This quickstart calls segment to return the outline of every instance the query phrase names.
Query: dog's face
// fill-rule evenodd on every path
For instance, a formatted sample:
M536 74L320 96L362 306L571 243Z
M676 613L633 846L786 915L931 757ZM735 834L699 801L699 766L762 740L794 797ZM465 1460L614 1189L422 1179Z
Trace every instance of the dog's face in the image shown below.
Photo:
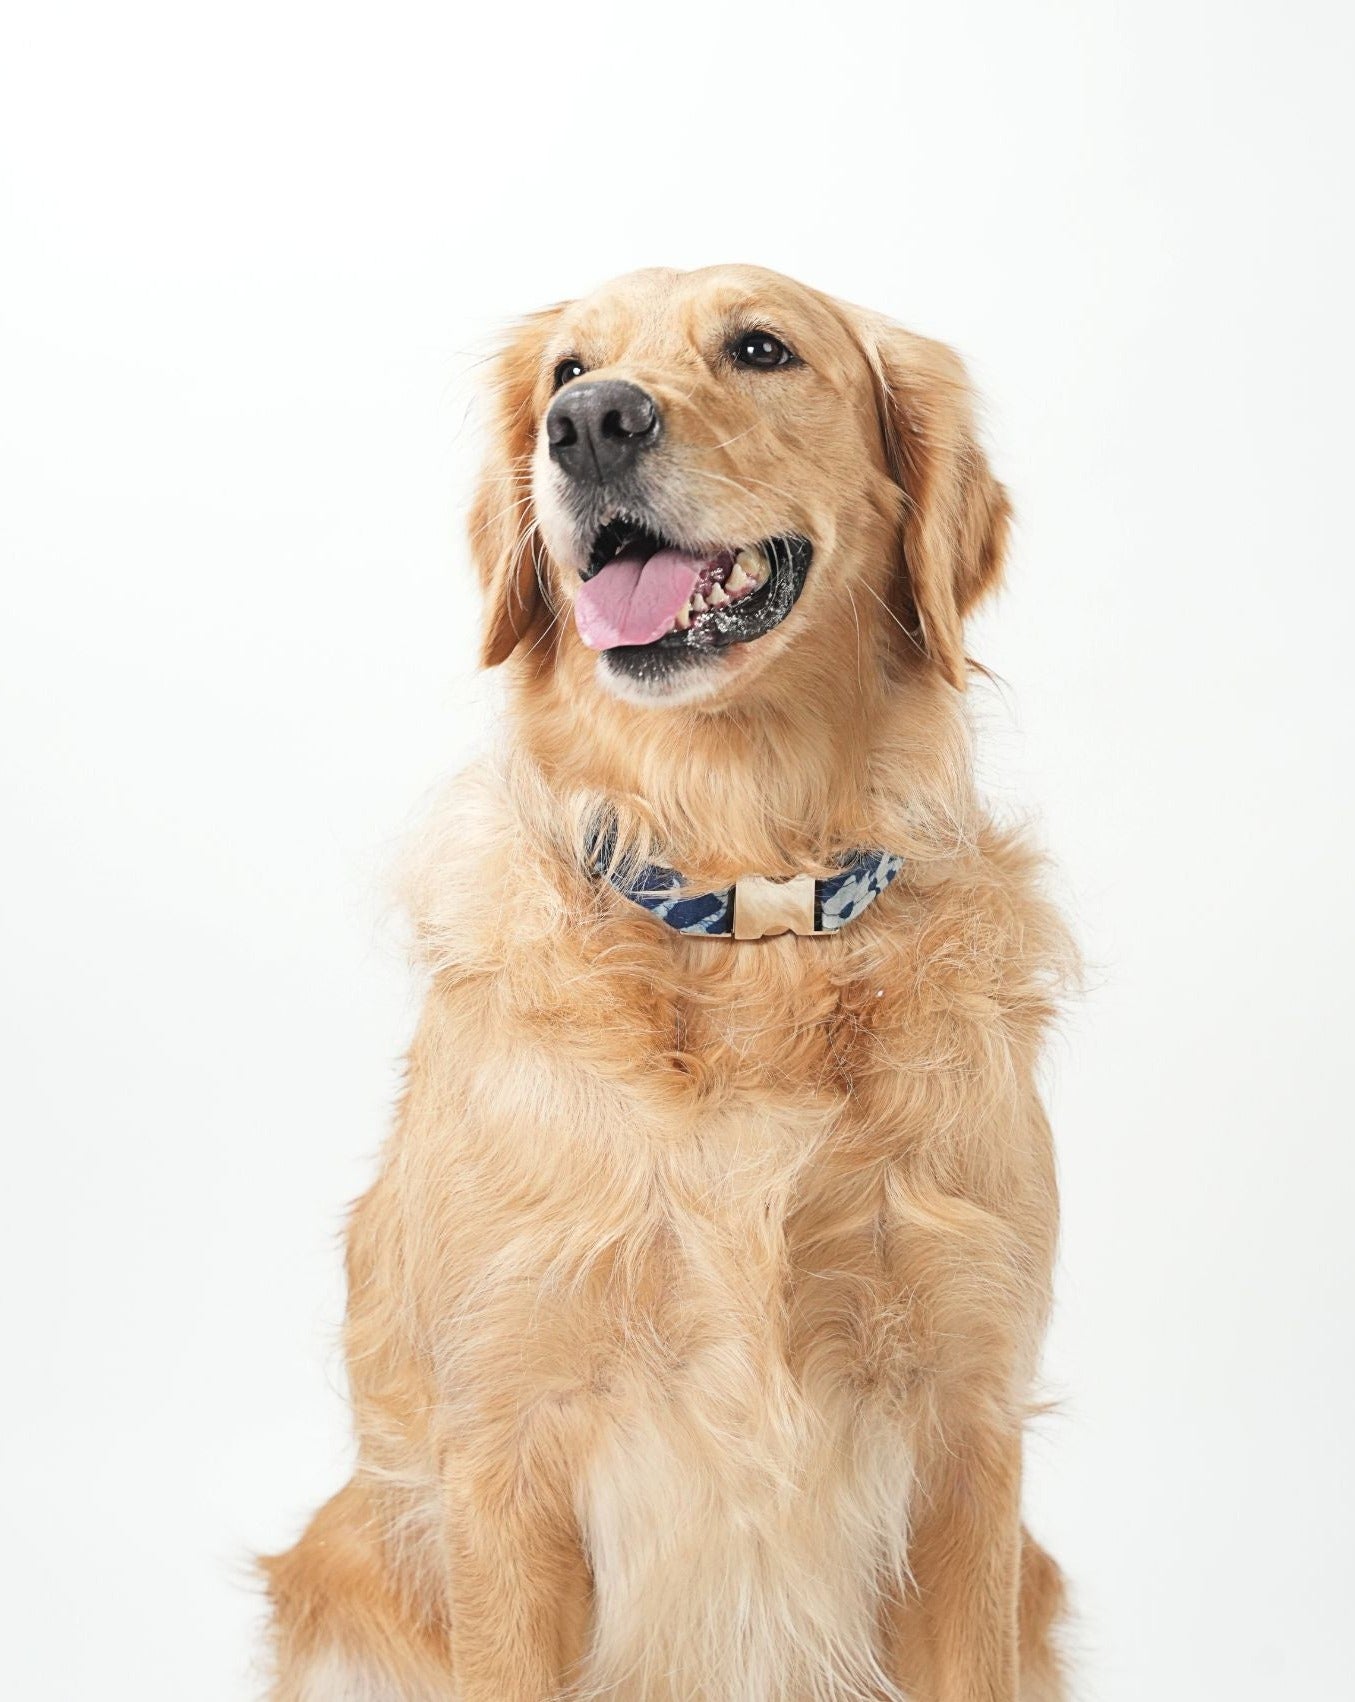
M472 517L472 541L490 601L484 659L501 662L520 644L568 674L572 685L662 709L691 704L713 711L799 672L820 682L891 656L905 666L936 665L955 687L963 684L962 614L1000 572L1007 504L974 441L965 375L949 351L765 270L723 266L693 273L640 272L528 321L499 359L497 434Z

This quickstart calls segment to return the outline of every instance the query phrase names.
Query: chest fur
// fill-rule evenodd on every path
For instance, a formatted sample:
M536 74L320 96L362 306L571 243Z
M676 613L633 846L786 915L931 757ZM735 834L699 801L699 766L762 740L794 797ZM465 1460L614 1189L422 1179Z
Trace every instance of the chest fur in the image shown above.
M963 1098L1004 1069L990 1000L960 1001L914 974L836 972L827 953L807 975L797 942L768 943L675 976L615 955L551 979L549 996L499 1019L475 989L447 1015L447 1041L432 1053L447 1079L439 1100L469 1107L451 1148L430 1128L436 1182L417 1165L411 1211L437 1201L436 1241L459 1249L458 1285L439 1298L435 1316L448 1417L492 1394L577 1460L572 1490L595 1589L589 1679L599 1692L620 1698L892 1694L875 1666L881 1597L904 1572L922 1390L931 1393L949 1341L970 1339L969 1315L989 1306L1015 1267L1004 1226L971 1198L985 1181L975 1170L974 1121L956 1115Z
M887 1268L879 1178L859 1168L848 1182L834 1156L850 1124L837 1092L816 1102L765 1106L759 1115L711 1115L691 1140L665 1153L653 1183L666 1229L655 1241L656 1281L633 1288L576 1498L593 1573L595 1596L590 1678L616 1697L887 1695L875 1666L880 1593L904 1571L913 1443L897 1376L884 1375Z

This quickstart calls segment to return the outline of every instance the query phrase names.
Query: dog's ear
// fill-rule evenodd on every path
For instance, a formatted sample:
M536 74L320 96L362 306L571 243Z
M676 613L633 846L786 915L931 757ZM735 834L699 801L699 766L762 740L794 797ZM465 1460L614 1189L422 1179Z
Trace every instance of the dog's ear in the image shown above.
M490 403L489 446L472 502L469 523L471 557L485 594L485 618L481 650L481 665L492 668L506 660L546 612L540 579L539 542L535 527L531 491L531 464L536 428L534 401L547 337L559 309L549 309L521 321L494 360L488 383Z
M972 395L964 366L951 349L879 319L865 325L865 349L874 373L881 428L888 467L902 494L900 588L906 622L916 631L926 651L956 690L965 689L967 668L963 644L963 620L972 607L1000 582L1012 513L1005 490L994 477L976 435Z

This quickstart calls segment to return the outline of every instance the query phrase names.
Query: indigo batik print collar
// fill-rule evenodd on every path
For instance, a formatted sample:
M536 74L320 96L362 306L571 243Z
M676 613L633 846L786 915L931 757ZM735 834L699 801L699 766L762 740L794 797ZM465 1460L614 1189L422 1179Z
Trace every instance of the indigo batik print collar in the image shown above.
M656 863L620 869L613 865L611 835L600 831L591 842L589 858L594 873L610 882L617 892L678 933L749 940L787 932L803 935L833 934L860 916L894 879L903 866L903 857L880 851L850 853L835 874L817 879L807 874L780 881L753 875L742 876L732 885L701 893L690 890L678 870Z

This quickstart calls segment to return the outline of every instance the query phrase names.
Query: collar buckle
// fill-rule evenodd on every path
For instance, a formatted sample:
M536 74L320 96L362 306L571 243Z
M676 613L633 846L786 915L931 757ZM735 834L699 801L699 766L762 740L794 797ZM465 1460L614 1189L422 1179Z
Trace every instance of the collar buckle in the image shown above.
M746 873L736 880L733 891L733 937L742 940L752 940L788 933L812 937L820 931L815 925L816 881L810 874L799 874L784 881Z

